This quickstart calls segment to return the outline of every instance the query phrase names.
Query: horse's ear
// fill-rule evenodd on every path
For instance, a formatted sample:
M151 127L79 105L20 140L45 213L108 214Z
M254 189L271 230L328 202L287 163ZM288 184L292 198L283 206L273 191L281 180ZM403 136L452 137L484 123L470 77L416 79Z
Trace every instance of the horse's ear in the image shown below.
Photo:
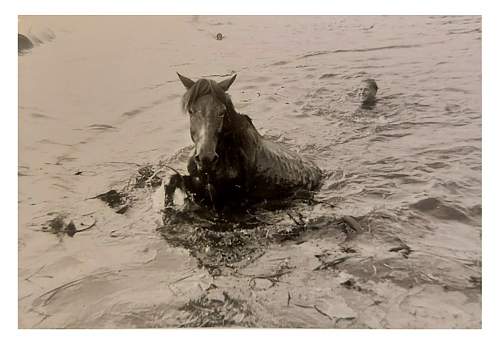
M234 81L237 75L235 73L235 75L228 79L222 81L217 84L225 91L227 91Z
M186 89L189 89L196 83L190 79L186 77L181 75L182 74L177 73L178 76L181 82L182 82Z

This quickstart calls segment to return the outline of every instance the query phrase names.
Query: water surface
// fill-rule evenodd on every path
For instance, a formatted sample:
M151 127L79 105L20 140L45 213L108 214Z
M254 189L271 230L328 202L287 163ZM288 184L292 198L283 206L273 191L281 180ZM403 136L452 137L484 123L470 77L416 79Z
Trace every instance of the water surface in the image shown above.
M191 300L220 301L235 325L275 327L481 327L481 18L472 16L254 17L37 17L20 17L19 32L30 38L36 46L19 57L19 323L21 327L117 327L178 326L190 321L199 323L185 306ZM190 143L188 118L180 111L180 98L184 91L175 71L195 79L205 77L220 80L233 73L239 74L230 91L237 110L250 116L260 132L314 159L328 176L315 199L333 204L302 205L274 213L279 222L293 224L287 214L301 213L318 232L298 240L267 245L262 256L234 272L227 269L214 278L186 249L167 243L156 229L162 223L152 206L153 191L139 192L133 208L120 216L92 197L108 190L125 186L141 165L167 160ZM42 224L59 212L95 218L96 226L71 238L40 232ZM351 95L363 78L375 78L379 87L377 103L370 109L362 109ZM364 232L348 241L332 220L348 215L361 222ZM326 271L312 271L329 259L337 259L347 254L353 257ZM288 269L269 286L265 275ZM228 305L228 297L243 302L245 310ZM184 157L173 162L182 167ZM225 39L214 39L219 31ZM256 287L255 279L266 282Z

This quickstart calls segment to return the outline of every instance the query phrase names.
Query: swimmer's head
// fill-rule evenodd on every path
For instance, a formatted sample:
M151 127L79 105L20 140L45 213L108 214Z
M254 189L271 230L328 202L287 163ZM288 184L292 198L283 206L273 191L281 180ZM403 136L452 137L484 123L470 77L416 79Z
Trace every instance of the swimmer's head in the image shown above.
M361 85L358 90L358 96L360 100L363 104L369 104L374 103L378 88L377 84L374 79L366 79L362 81Z

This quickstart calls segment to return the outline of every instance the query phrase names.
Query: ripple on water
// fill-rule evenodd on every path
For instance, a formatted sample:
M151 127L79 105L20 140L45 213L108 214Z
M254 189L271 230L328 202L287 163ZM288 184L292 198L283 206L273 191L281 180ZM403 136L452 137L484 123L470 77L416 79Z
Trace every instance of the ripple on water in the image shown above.
M428 197L420 200L410 205L411 208L439 219L446 220L454 220L462 222L467 222L471 219L466 215L467 211L460 207L454 204L445 201L439 198L432 197Z

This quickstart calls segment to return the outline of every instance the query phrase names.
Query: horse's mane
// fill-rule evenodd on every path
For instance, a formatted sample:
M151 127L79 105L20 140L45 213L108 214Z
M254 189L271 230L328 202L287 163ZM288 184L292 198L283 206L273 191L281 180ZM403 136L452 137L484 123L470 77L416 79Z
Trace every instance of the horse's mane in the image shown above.
M199 97L210 94L216 98L225 105L230 114L236 113L235 109L230 97L215 81L206 79L200 79L186 92L182 99L182 108L184 112L187 112L191 106Z

